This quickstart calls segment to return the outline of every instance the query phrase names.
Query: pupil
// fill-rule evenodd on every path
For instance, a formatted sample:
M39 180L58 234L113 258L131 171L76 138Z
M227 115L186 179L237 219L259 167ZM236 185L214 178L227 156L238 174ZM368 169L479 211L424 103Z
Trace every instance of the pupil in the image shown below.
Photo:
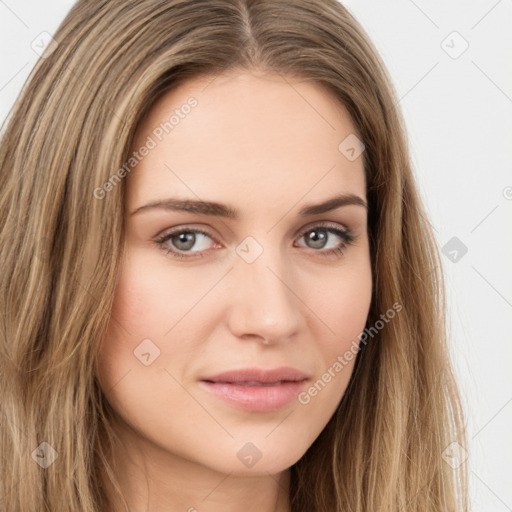
M312 245L309 246L315 248L320 248L324 247L325 244L327 239L327 235L325 230L313 230L309 232L309 236L307 238L309 242L312 242Z
M195 234L190 232L185 232L177 235L178 243L176 244L177 248L183 250L187 250L194 246L195 240Z

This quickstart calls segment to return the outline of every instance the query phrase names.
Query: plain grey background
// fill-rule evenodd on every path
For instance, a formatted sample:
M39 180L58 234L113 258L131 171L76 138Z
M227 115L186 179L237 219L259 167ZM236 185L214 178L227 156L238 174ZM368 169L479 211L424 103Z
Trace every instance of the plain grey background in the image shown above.
M442 253L447 286L451 352L461 389L468 422L470 477L470 488L474 511L512 512L512 445L510 433L512 424L512 382L510 368L512 364L512 133L512 0L452 1L400 0L390 1L350 0L343 2L363 26L377 47L393 78L407 125L416 178ZM37 44L53 34L73 2L69 0L0 0L0 123L4 120L37 58Z

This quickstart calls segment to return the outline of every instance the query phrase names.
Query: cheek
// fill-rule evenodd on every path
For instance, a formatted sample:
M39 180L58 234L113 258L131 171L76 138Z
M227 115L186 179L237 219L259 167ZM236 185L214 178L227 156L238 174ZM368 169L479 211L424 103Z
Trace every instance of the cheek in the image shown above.
M100 350L100 380L108 388L113 385L129 371L131 380L135 380L135 374L142 370L145 377L151 377L153 371L169 368L181 368L185 370L190 364L190 360L204 336L205 326L215 321L211 308L205 309L197 306L221 274L211 273L203 277L197 276L198 272L190 269L185 270L169 265L159 254L156 262L155 255L141 249L132 249L124 261L113 304L109 326ZM142 355L150 353L144 358L155 361L146 368L141 361Z
M146 432L153 435L154 440L158 441L157 429L169 432L169 437L179 439L182 426L176 421L172 411L185 411L191 408L191 397L176 383L182 381L182 371L189 365L197 335L196 326L189 323L187 313L205 292L190 284L190 280L178 272L171 272L163 266L150 265L135 249L129 258L124 261L114 300L110 322L100 350L98 369L98 379L107 399L123 420L140 432L145 432L149 417L154 423L155 431Z
M371 268L369 259L362 258L356 262L348 265L340 271L333 272L331 276L323 275L321 281L322 286L318 286L309 296L307 304L315 314L315 325L323 334L315 339L321 339L324 354L332 360L333 356L348 349L363 331L368 317L372 296L372 279Z
M183 270L174 265L167 265L165 259L161 255L149 254L142 249L133 249L130 257L124 262L112 310L112 318L125 328L124 335L129 332L131 336L141 338L153 336L160 339L164 337L180 323L198 303L218 277L213 275L208 279L198 279L197 274L193 269Z
M344 395L353 370L360 345L359 338L365 327L372 299L372 276L370 259L363 256L349 261L341 268L322 273L316 272L317 287L306 286L308 280L311 284L311 279L301 281L304 300L311 312L308 328L311 337L315 342L317 353L320 360L318 367L319 371L311 385L299 395L298 401L311 417L323 418L325 422L331 417Z

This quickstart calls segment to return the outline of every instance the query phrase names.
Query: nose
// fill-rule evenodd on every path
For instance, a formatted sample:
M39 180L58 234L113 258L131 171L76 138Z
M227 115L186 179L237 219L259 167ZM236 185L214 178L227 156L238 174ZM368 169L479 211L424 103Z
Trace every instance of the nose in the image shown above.
M254 262L248 263L241 258L237 257L233 269L230 273L230 295L228 321L230 331L237 337L247 339L255 337L265 344L285 343L291 339L299 330L302 319L300 307L302 303L293 287L293 278L291 266L287 265L279 251L265 250Z

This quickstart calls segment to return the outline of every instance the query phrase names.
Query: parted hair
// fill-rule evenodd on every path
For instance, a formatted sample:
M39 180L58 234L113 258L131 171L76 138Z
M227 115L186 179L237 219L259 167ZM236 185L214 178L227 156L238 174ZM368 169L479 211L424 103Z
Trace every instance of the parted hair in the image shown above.
M453 444L466 446L463 410L448 351L443 274L438 249L414 179L405 126L390 77L372 42L346 7L334 0L77 0L53 36L54 40L33 68L2 129L0 148L0 509L4 511L101 512L110 510L103 483L106 479L119 489L111 463L111 446L116 437L111 425L112 411L97 381L98 348L108 326L124 243L125 180L121 179L101 200L93 194L127 161L137 126L159 96L192 77L212 75L235 69L277 73L314 83L334 95L348 111L365 147L363 155L369 208L368 227L374 293L366 325L371 326L396 302L402 310L359 350L347 390L332 418L304 455L291 467L290 498L292 512L442 512L468 510L466 465L448 465L443 454ZM46 468L34 462L42 443L47 443L59 456Z

